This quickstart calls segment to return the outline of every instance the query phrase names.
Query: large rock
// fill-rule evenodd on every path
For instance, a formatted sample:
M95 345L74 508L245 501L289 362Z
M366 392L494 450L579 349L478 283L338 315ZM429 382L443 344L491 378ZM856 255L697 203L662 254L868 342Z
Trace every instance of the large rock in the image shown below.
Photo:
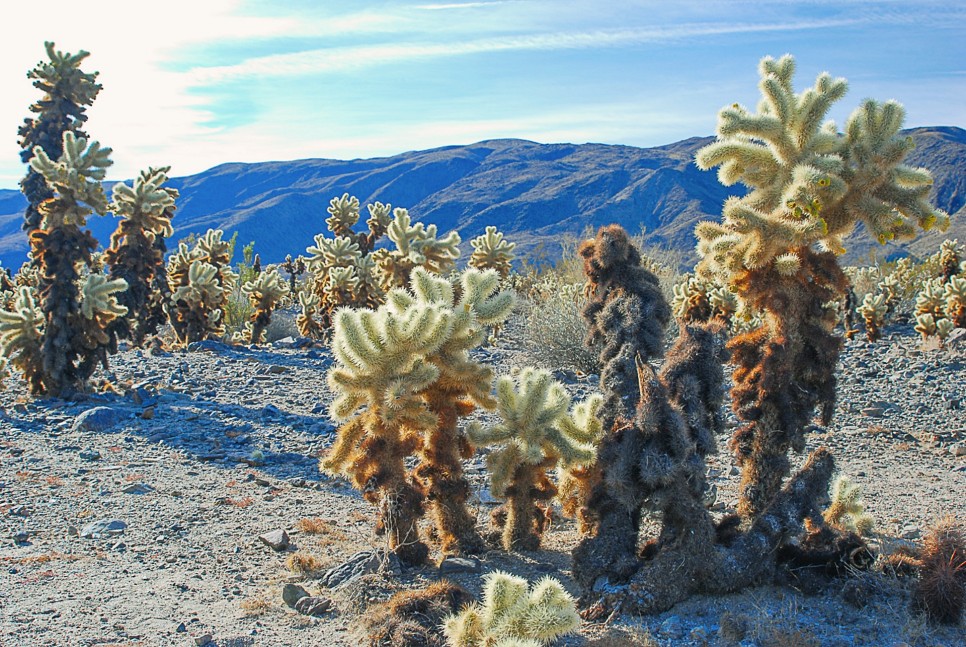
M123 533L127 526L126 522L116 519L106 519L93 522L85 526L80 532L81 538L96 539L100 539L119 535Z
M393 553L387 553L383 551L362 551L351 556L347 561L328 570L321 576L320 583L329 588L334 588L347 583L359 577L385 569L397 573L401 573L401 566L397 556Z

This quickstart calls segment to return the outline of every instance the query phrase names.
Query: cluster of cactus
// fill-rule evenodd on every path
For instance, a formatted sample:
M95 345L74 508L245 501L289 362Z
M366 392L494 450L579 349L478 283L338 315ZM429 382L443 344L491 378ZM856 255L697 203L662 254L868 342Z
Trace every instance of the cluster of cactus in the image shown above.
M237 277L231 267L231 243L222 239L223 231L210 229L190 248L182 241L178 250L169 260L167 270L168 281L172 291L171 296L166 305L169 319L179 342L185 345L224 334L224 319L225 309Z
M824 521L829 524L862 535L868 535L874 525L874 518L866 512L861 497L861 488L853 483L850 479L841 475L833 484L831 490L831 502L823 513Z
M962 261L963 251L956 240L947 240L942 243L939 251L935 256L936 264L941 274L925 283L921 292L917 295L915 312L916 318L915 330L925 339L934 336L943 342L955 328L966 328L966 261Z
M149 169L141 173L131 186L121 183L114 185L111 211L122 219L111 238L111 244L104 255L111 279L123 279L129 287L118 295L119 303L128 309L128 316L115 319L110 330L118 339L129 339L137 346L141 346L147 337L154 334L165 319L164 304L171 294L164 259L166 248L165 239L173 234L171 221L179 191L162 185L167 181L169 167Z
M579 626L580 620L573 597L554 578L546 577L530 587L525 579L503 572L497 571L484 576L482 603L469 606L459 614L446 619L443 630L451 647L541 647L557 637L571 632Z
M545 370L525 368L516 377L504 376L497 380L497 407L501 420L496 424L485 428L479 425L471 426L468 431L470 441L477 446L502 445L487 456L492 495L507 499L507 504L496 508L490 518L505 550L537 550L541 536L549 525L550 511L546 504L557 495L557 488L548 476L548 471L560 467L563 471L585 468L594 461L599 424L596 415L602 403L602 396L596 395L570 409L571 400L564 387Z
M358 222L360 205L357 198L346 195L331 200L327 225L335 237L328 238L321 234L315 236L315 245L308 248L307 264L313 275L311 290L319 300L302 299L303 306L300 329L306 334L331 329L333 312L341 306L375 308L384 302L387 291L408 285L412 272L419 267L440 275L452 270L459 255L460 236L454 231L442 238L437 236L436 226L413 222L407 210L378 202L368 205L367 233L354 233L352 227ZM374 249L383 236L387 237L394 247ZM498 247L501 254L505 251L505 244Z
M376 309L342 309L336 312L332 345L338 364L329 374L329 384L338 395L331 408L333 418L343 421L336 444L322 464L326 471L348 474L368 499L382 507L378 530L389 533L389 545L404 562L417 563L425 560L429 549L420 541L416 525L428 498L436 531L444 552L471 552L483 549L483 542L465 505L470 491L459 462L473 451L458 422L478 407L492 409L496 404L491 394L493 371L469 357L469 351L484 342L484 328L507 318L514 300L509 291L498 291L499 277L495 271L465 270L456 285L419 267L412 274L411 289L395 288L388 293L385 304ZM418 453L419 463L411 473L406 470L405 458Z

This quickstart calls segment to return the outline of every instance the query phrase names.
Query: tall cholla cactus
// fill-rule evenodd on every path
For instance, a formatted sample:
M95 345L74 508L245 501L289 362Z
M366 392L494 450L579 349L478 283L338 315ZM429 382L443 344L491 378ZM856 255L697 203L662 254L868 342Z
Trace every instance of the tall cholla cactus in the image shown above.
M257 275L255 279L244 284L241 289L243 294L248 298L254 310L246 327L250 344L259 344L265 329L270 324L272 312L282 298L288 295L289 288L276 269L272 268Z
M32 393L40 393L44 392L43 358L42 353L44 314L35 301L33 292L28 286L18 287L11 311L0 310L0 349L5 365L8 360L15 367L21 371Z
M390 293L387 305L390 309L429 308L446 310L452 321L452 329L439 347L427 354L427 360L437 368L438 376L422 393L428 408L437 417L435 426L427 430L415 475L428 496L443 553L479 552L485 548L475 526L475 519L467 510L469 487L462 470L461 458L469 458L474 450L458 427L460 418L466 417L477 407L492 409L497 405L491 394L493 371L470 356L469 352L485 343L486 327L501 324L509 315L514 303L511 291L499 289L500 278L495 271L464 270L455 285L419 266L411 275L411 291L396 289Z
M194 248L189 250L186 244L180 243L178 252L170 258L167 270L169 284L173 290L170 300L166 305L169 318L179 342L185 345L208 338L213 335L219 336L224 333L224 309L237 278L230 266L230 243L222 239L223 231L209 229L197 242Z
M41 379L30 384L35 393L68 394L81 388L99 363L107 367L107 350L114 351L114 340L97 327L108 324L114 317L105 313L120 310L112 305L112 294L127 286L122 280L103 283L94 288L90 278L86 289L81 286L81 272L91 267L93 250L98 246L89 230L82 230L90 213L105 214L109 206L100 183L110 163L110 150L65 132L63 142L63 156L54 163L38 145L30 166L45 178L54 195L40 204L41 228L30 234L31 254L39 266L40 278L38 291L45 320L43 331ZM106 308L104 316L93 316L102 307ZM85 297L89 305L84 309Z
M929 172L900 164L913 145L911 139L897 136L905 113L899 103L868 100L848 118L844 135L839 135L833 122L822 123L831 105L846 93L847 82L822 73L812 88L795 95L792 85L795 62L790 55L777 60L767 57L760 62L762 100L755 114L735 103L719 112L718 140L697 152L697 164L703 169L719 167L718 178L727 186L740 181L752 190L743 198L730 197L724 205L722 222L702 222L697 228L702 273L716 276L750 306L765 313L763 326L730 342L736 364L734 396L736 412L746 424L737 431L732 443L743 471L740 512L753 518L764 510L790 470L787 449L804 450L804 433L815 407L821 407L824 421L830 420L835 398L835 371L841 340L833 334L834 314L822 307L846 292L848 283L832 252L842 251L842 241L860 220L879 241L911 237L918 229L948 222L946 215L925 201L932 182Z
M487 456L492 491L494 496L507 498L507 503L494 511L492 518L501 538L504 549L537 550L541 536L549 525L550 512L546 505L558 492L546 473L560 463L565 467L586 466L595 459L595 449L592 444L593 424L586 416L567 416L571 399L561 384L553 380L549 372L527 367L515 379L505 375L497 380L498 411L502 420L498 424L485 428L476 424L469 429L469 440L477 446L503 445ZM598 409L602 401L601 396L592 396L593 402L584 407ZM592 428L579 428L580 421Z
M341 309L336 313L332 346L338 364L328 375L329 384L338 395L331 408L333 418L343 421L336 444L321 465L330 472L347 474L368 500L381 506L381 517L376 530L389 533L389 546L407 563L424 561L429 549L419 540L416 522L423 512L423 501L427 496L434 512L436 531L444 552L476 550L483 547L466 507L468 488L459 462L472 448L456 428L460 417L468 415L477 405L492 409L491 370L469 358L468 351L482 343L483 325L504 320L513 304L511 294L497 291L499 279L495 272L465 271L460 280L460 298L456 300L453 285L419 267L412 275L412 291L399 288L389 293L386 304L377 309ZM412 476L406 473L404 458L418 452L421 459Z
M495 269L500 275L501 279L505 279L512 269L513 253L516 244L504 240L504 235L498 231L495 226L487 226L484 234L472 239L470 243L474 250L468 262L469 266L482 270Z
M128 309L128 317L119 317L112 322L111 331L118 339L131 339L135 346L141 346L146 338L154 333L164 321L163 299L170 294L164 261L165 238L174 234L171 221L179 191L164 186L170 166L143 170L132 186L121 183L114 185L111 211L122 218L117 229L112 235L110 248L104 253L111 279L124 279L129 288L118 295L119 302Z
M73 54L57 51L53 42L44 42L49 61L42 61L26 75L33 81L34 87L44 92L44 97L28 108L38 116L26 119L18 131L22 162L27 163L35 156L35 147L39 146L50 159L59 159L63 153L63 134L70 131L78 139L88 138L81 128L87 120L86 109L92 105L102 86L95 81L99 73L85 73L79 68L89 54L86 50ZM28 202L23 228L29 234L41 226L42 215L40 211L40 204L54 196L54 191L48 184L43 174L31 166L21 184L21 188Z
M530 589L526 580L507 573L497 571L484 576L483 603L470 606L461 613L445 620L444 632L451 647L536 647L550 643L554 638L574 631L580 624L573 597L569 595L559 582L550 577L543 578Z

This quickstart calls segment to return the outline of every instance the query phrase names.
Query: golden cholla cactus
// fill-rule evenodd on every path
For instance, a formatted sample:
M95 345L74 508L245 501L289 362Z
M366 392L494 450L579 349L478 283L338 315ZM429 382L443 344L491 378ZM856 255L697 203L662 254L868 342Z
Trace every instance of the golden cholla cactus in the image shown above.
M414 224L407 210L402 208L395 208L394 217L387 230L387 236L395 244L395 249L383 249L373 253L381 278L381 285L388 290L393 288L406 286L414 269L420 267L437 274L445 274L454 267L459 254L460 236L455 232L451 232L442 238L437 238L437 229L435 225L426 225L418 222Z
M282 299L289 294L289 288L277 269L273 268L259 273L254 280L245 283L241 288L242 292L248 299L254 309L247 330L249 343L256 344L261 342L262 334L271 321L271 313Z
M572 401L561 383L554 381L549 372L527 367L515 378L504 376L497 381L497 397L500 422L490 427L472 426L469 431L470 441L479 446L502 445L487 456L492 491L495 496L507 498L507 503L495 511L492 517L496 529L502 536L501 541L505 550L537 550L541 536L549 524L549 510L547 504L558 492L546 473L561 463L566 466L586 466L594 460L595 451L592 445L568 434L570 430L583 431L575 424L560 423L566 416Z
M936 335L941 341L945 341L956 327L954 323L948 319L944 318L936 321Z
M104 255L112 279L124 279L128 284L128 289L118 297L121 304L128 308L128 316L116 319L111 325L111 333L120 339L131 339L136 346L142 345L146 337L153 334L164 320L163 304L170 292L164 260L165 238L173 235L172 220L179 191L162 185L167 181L169 166L142 171L131 187L121 182L114 186L111 211L122 218L111 238L111 245Z
M566 516L578 519L579 529L582 534L590 532L593 522L581 513L585 510L593 487L599 478L599 472L593 468L594 463L582 464L571 464L557 463L558 487L557 497ZM564 434L582 445L593 447L595 451L602 441L605 431L599 415L604 400L601 394L593 394L583 401L574 405L568 415L560 419L559 423Z
M339 198L334 198L330 201L330 205L326 210L331 216L325 220L330 231L338 237L347 237L353 234L352 227L358 222L360 205L358 198L345 193Z
M409 290L395 289L388 295L386 307L399 311L414 307L446 310L451 318L452 326L446 339L426 357L440 371L437 379L422 391L429 409L437 416L437 425L427 430L415 475L428 497L442 551L446 553L478 552L484 549L484 544L475 527L475 517L468 512L466 504L470 491L463 473L461 459L472 456L472 447L458 428L459 420L467 416L477 407L491 409L497 405L491 394L493 374L490 368L471 356L469 352L484 344L487 326L500 325L509 315L515 299L510 291L499 289L500 277L493 269L484 272L471 268L464 270L455 284L418 266L413 271Z
M914 328L915 331L920 333L923 339L936 335L937 332L936 317L932 312L924 312L916 315L916 324Z
M884 324L887 309L886 296L882 294L868 294L858 309L858 313L862 316L865 322L867 338L871 342L875 342L881 338L881 330Z
M922 291L916 296L916 304L915 315L930 314L936 317L942 317L945 309L945 288L940 279L934 279L924 285Z
M954 276L962 272L960 267L966 254L958 243L958 240L952 240L946 239L941 243L938 255L938 261L942 275L943 284L947 282Z
M62 157L55 162L50 159L41 147L35 148L30 164L32 169L43 176L56 196L41 204L40 211L42 216L41 227L45 229L56 229L65 225L85 226L87 217L93 213L103 215L108 209L107 199L99 182L105 178L107 167L113 163L110 159L111 148L102 148L98 142L91 142L68 131L64 133Z
M357 224L360 216L360 203L358 198L345 193L340 197L332 198L327 209L330 216L326 221L329 230L337 237L344 237L352 239L358 246L363 255L368 255L373 249L378 239L385 235L387 228L391 221L391 206L378 202L367 205L369 217L366 221L368 233L353 231L353 227Z
M393 219L392 210L391 205L378 202L367 205L369 216L366 222L369 232L367 241L369 251L373 248L375 241L385 235Z
M498 231L495 226L486 226L485 233L470 241L474 250L468 262L469 266L482 270L489 269L494 269L500 274L501 278L505 278L509 275L514 257L513 250L516 245L504 240L504 235Z
M172 293L166 306L170 322L180 343L185 345L214 336L224 335L224 310L237 280L237 275L231 268L230 243L223 240L223 231L209 229L191 249L181 242L178 252L172 256L168 263L167 274Z
M546 645L557 637L574 631L580 624L575 601L558 581L548 576L531 587L521 578L498 570L485 576L481 603L469 606L459 614L446 619L443 630L451 647L529 647L533 645Z
M946 316L956 328L966 328L966 277L960 276L953 276L945 286L944 292L945 306L945 312Z
M836 364L841 344L826 304L841 299L849 284L834 255L843 251L842 241L860 221L879 242L912 237L918 230L948 223L947 216L926 201L933 180L927 171L902 164L914 142L899 134L905 112L899 103L867 100L849 117L842 135L826 117L832 105L846 93L847 82L821 73L812 87L796 95L792 84L795 66L791 55L777 60L767 56L760 63L762 101L754 112L736 103L719 111L716 141L698 151L695 162L703 169L718 167L719 180L727 186L740 182L750 189L744 197L730 197L723 206L722 221L698 224L699 273L715 276L749 306L764 313L762 327L734 338L730 344L736 364L733 394L736 412L744 422L731 442L744 472L739 512L753 519L765 510L791 469L786 452L805 448L804 434L818 406L827 421L834 410Z
M699 224L697 232L705 267L728 278L738 271L763 268L780 256L818 243L833 251L841 250L841 241L860 220L881 241L913 236L917 226L925 229L948 222L946 216L925 201L932 182L929 172L900 164L913 145L911 139L898 136L904 116L903 106L893 101L882 104L869 99L848 118L845 135L840 135L832 122L822 122L833 103L846 94L847 82L822 73L812 88L796 95L792 86L794 59L787 55L777 60L767 57L760 64L762 100L755 114L736 104L719 112L718 140L698 151L697 164L704 169L719 166L719 181L728 186L740 181L753 190L743 198L732 198L725 204L723 222Z
M874 525L874 519L866 512L861 497L861 488L844 476L840 476L833 484L831 491L831 501L829 507L824 511L823 515L825 522L831 525L863 535L868 535Z
M319 297L312 292L308 291L302 291L297 294L302 311L296 316L296 325L301 336L318 339L325 333L323 329L316 319L316 315L319 313L321 301Z
M129 311L126 307L120 304L117 298L118 294L126 290L128 286L124 279L110 280L105 276L97 274L90 274L85 277L81 290L81 312L87 320L100 320L104 324L118 317L124 316Z
M424 431L437 425L437 418L427 407L420 393L439 377L439 369L426 358L448 339L453 327L452 310L413 303L410 307L398 308L382 307L377 310L340 309L335 314L332 347L337 364L328 374L329 385L337 395L330 407L331 417L343 422L335 444L322 462L323 470L347 475L368 501L381 506L377 532L388 533L389 545L405 563L419 563L425 560L429 550L419 539L417 522L422 514L424 495L407 473L405 459L420 448Z
M0 310L0 354L22 372L32 393L43 392L43 359L42 350L44 315L35 300L33 291L29 287L21 286L17 288L12 310Z
M687 273L681 282L672 287L673 297L671 303L672 310L676 318L685 321L707 321L711 315L711 306L708 296L712 283Z

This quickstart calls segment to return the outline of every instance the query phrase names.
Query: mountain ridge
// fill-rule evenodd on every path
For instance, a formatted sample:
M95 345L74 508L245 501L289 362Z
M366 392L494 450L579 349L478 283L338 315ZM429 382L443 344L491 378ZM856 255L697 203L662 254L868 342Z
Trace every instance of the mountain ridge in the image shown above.
M174 221L175 241L191 233L202 233L209 227L225 229L227 237L238 231L241 244L254 240L263 262L278 262L287 254L302 254L317 233L328 233L324 222L329 199L345 192L357 196L362 204L378 201L408 208L413 217L438 227L441 232L457 229L465 242L495 224L524 254L538 251L553 258L564 235L578 236L587 228L617 222L634 233L645 227L645 242L679 250L689 262L694 260L693 226L701 220L719 218L722 202L742 188L720 186L713 171L701 171L693 164L694 152L714 137L695 137L651 148L603 144L544 144L522 139L491 139L467 145L453 145L383 157L346 160L316 158L300 160L221 164L196 175L173 178L169 185L182 191ZM907 163L931 169L935 178L934 201L955 219L949 233L928 232L911 242L882 247L860 235L853 236L849 258L860 258L876 248L880 256L929 254L945 236L966 238L966 223L953 215L966 206L966 130L952 126L912 128L904 132L917 141ZM15 270L26 257L27 240L20 228L25 201L18 191L0 190L0 263ZM105 245L116 224L115 219L94 217L88 221L94 235Z

